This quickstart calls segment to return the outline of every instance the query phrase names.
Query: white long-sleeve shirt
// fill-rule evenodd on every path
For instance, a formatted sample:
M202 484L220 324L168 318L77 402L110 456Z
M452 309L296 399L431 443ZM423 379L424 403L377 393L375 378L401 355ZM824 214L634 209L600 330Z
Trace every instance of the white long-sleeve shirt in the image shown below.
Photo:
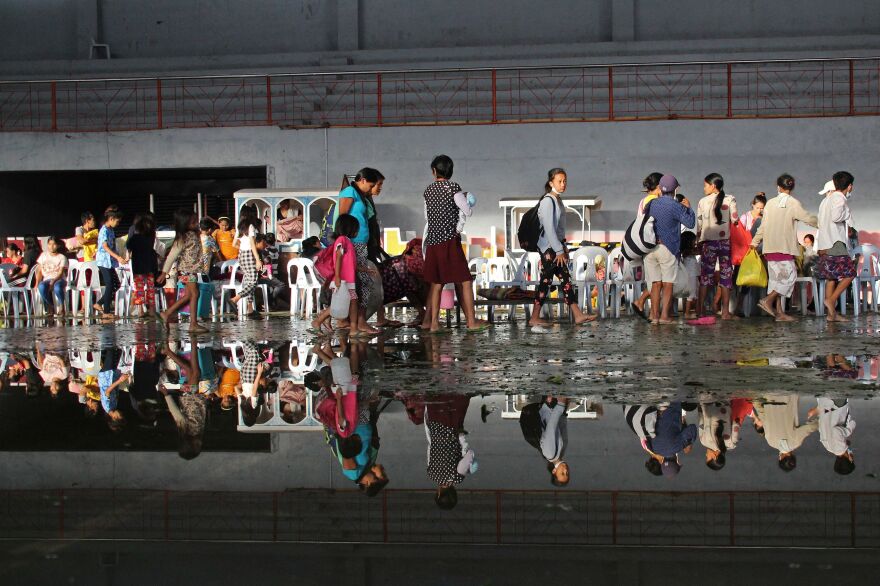
M542 199L538 211L539 220L543 231L539 236L537 244L539 251L543 252L550 247L557 254L565 251L564 243L566 232L565 207L560 198L552 193Z
M566 405L558 404L551 408L546 403L541 406L539 414L541 420L542 432L540 440L541 454L549 461L555 461L563 458L565 450L567 437L567 418L565 417Z
M855 430L856 422L850 415L850 407L848 402L839 408L830 398L821 397L816 400L819 413L819 420L818 425L821 443L827 451L836 456L844 454L849 448L850 443L849 439Z
M848 226L851 221L851 212L846 197L839 191L834 191L826 196L820 205L818 217L818 230L815 245L818 250L826 250L832 248L837 241L843 242L849 248Z

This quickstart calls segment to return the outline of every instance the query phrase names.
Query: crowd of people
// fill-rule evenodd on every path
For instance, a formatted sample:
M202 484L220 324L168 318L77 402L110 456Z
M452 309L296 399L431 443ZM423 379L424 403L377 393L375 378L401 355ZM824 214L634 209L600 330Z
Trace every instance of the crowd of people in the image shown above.
M716 172L705 177L702 196L694 210L673 175L654 172L642 182L646 193L637 207L638 218L651 218L655 238L645 256L607 269L609 278L623 280L641 273L648 288L630 304L633 311L654 324L677 323L671 314L674 297L688 297L685 313L697 326L714 323L716 313L724 321L743 316L744 288L736 286L744 246L761 252L768 273L767 294L756 305L779 322L796 319L785 311L783 300L792 296L797 278L808 273L826 282L824 299L811 302L822 304L827 321L843 321L836 304L856 275L858 256L853 260L853 221L848 202L855 178L842 170L820 192L824 197L816 215L806 210L794 195L795 179L786 173L777 178L777 196L755 195L749 211L739 215L735 198L725 192L725 179ZM115 240L122 214L117 206L109 206L99 218L85 211L73 238L49 237L45 252L36 236L25 236L23 251L15 242L6 244L3 263L11 287L33 286L49 315L64 316L68 258L96 262L103 291L91 308L104 319L112 319L123 265L130 275L130 303L137 315L157 317L167 324L177 320L180 309L204 305L203 295L219 295L220 287L205 286L237 270L240 279L231 299L233 309L242 303L257 316L256 288L264 284L273 293L266 311L282 306L290 296L284 267L278 267L279 253L274 234L262 234L264 223L253 206L242 207L236 227L228 218L199 217L190 209L179 209L173 216L174 239L168 247L157 238L156 218L148 211L136 215L123 245ZM426 223L423 239L412 240L402 256L391 258L383 251L375 199L382 191L384 176L376 169L364 168L342 189L328 222L332 236L307 238L302 244L302 256L313 260L325 307L310 324L317 335L343 328L356 337L377 335L381 328L403 325L385 317L384 305L404 297L419 310L416 325L430 334L448 333L439 323L443 287L453 287L471 333L483 330L490 324L477 318L472 273L462 247L462 232L476 201L453 180L454 163L447 155L439 155L429 164L433 179L423 194ZM536 212L541 230L536 243L541 274L528 294L535 299L529 323L533 326L547 325L543 311L554 290L569 307L574 325L592 321L596 316L583 311L570 271L573 254L566 241L565 202L567 175L563 168L550 169ZM156 293L162 289L179 292L162 312L157 312ZM199 321L201 311L189 311L189 330L194 333L206 331ZM798 241L798 222L818 230ZM337 311L331 311L331 301L335 296ZM714 287L714 299L706 298Z

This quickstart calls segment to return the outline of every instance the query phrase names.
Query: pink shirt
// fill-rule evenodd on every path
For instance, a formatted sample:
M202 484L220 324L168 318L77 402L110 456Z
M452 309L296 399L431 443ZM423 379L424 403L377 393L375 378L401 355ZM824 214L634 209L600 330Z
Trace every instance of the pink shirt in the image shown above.
M315 264L315 268L325 280L332 280L335 275L335 261L336 251L341 248L343 252L341 264L340 279L350 284L354 283L356 278L356 253L353 244L350 239L344 236L340 236L335 241L329 250L325 250L316 260Z

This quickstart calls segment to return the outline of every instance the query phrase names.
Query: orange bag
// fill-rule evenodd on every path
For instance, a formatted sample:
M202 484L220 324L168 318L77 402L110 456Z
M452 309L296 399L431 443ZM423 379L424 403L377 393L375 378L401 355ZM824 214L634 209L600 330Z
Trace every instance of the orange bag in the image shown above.
M741 223L737 222L736 224L731 224L730 240L731 244L731 261L734 266L739 266L750 248L752 240L751 234Z

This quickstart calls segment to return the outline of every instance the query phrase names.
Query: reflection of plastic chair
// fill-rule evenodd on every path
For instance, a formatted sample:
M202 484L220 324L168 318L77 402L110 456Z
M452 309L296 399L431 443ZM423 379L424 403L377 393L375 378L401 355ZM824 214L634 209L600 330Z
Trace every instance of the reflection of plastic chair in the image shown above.
M315 312L319 311L319 298L321 285L317 278L312 260L304 258L296 258L289 261L287 266L289 286L291 291L290 314L295 315L301 312L299 299L303 298L305 318L311 317L313 307ZM296 278L294 279L291 269L296 267Z
M319 362L319 358L317 354L312 353L307 345L299 343L296 339L290 342L289 351L288 368L296 380L302 380L306 373L314 371L317 367ZM295 365L294 356L297 358Z
M81 372L85 375L97 376L101 370L101 357L100 352L86 351L81 351L79 362L81 365Z
M121 346L121 356L117 368L121 373L131 373L133 369L134 359L134 346Z
M75 315L79 311L81 294L84 302L84 311L86 316L90 316L92 312L93 300L95 299L94 295L100 296L101 292L100 275L96 261L78 263L77 272L76 284L72 286L68 290L72 300L72 311Z
M601 247L590 246L581 248L574 253L573 262L574 273L573 278L578 287L579 303L581 307L592 313L591 293L593 288L597 288L597 307L600 317L604 318L606 313L606 306L607 290L605 277L600 281L597 276L597 264L599 259L603 260L607 276L608 258L608 253Z

